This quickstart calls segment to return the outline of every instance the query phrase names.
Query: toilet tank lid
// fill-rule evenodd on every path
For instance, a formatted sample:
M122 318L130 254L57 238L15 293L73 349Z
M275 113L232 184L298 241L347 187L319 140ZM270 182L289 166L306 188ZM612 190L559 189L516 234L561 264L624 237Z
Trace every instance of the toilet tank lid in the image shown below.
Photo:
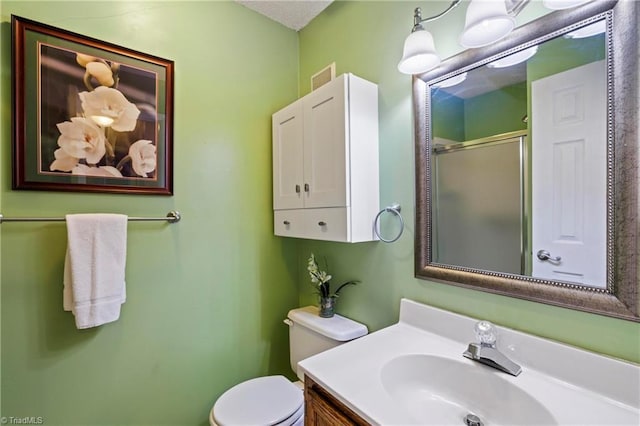
M365 325L344 317L337 314L330 318L323 318L319 316L319 308L314 306L308 306L288 311L288 318L295 323L299 324L327 337L337 341L349 341L363 336L367 334L368 330Z

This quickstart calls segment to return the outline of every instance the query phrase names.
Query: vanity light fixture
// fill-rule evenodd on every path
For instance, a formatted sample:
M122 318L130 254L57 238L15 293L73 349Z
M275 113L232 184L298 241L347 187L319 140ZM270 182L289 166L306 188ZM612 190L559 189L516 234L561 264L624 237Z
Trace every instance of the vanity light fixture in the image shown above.
M487 64L487 67L492 68L504 68L512 66L518 64L527 60L534 56L537 52L538 46L536 45L529 48L523 50L502 58L494 61Z
M515 18L531 0L470 0L465 17L465 27L459 41L462 46L469 48L476 48L492 44L509 34L515 26ZM421 7L414 9L414 21L411 34L405 40L402 58L398 65L398 70L405 74L420 74L428 71L438 66L441 61L436 51L432 34L423 27L423 23L433 21L445 15L460 4L462 0L453 0L443 12L423 19ZM544 0L544 5L551 9L568 8L578 6L593 0Z
M568 33L563 37L568 38L575 39L580 38L585 38L593 36L604 33L606 30L606 21L602 20L595 23L578 29Z
M459 39L459 43L466 48L473 48L485 46L501 39L511 32L515 26L515 18L508 13L506 3L502 0L471 0L467 10L465 21L465 28Z
M467 74L467 72L465 72L454 76L442 81L435 84L432 86L439 88L445 88L454 86L461 83L466 80Z
M401 73L408 74L417 74L425 72L436 67L441 61L435 49L433 38L430 32L424 29L422 23L433 21L443 16L456 7L462 0L454 0L447 9L439 14L422 19L421 8L417 7L414 11L414 23L411 34L407 37L404 44L403 55L398 65L398 69Z

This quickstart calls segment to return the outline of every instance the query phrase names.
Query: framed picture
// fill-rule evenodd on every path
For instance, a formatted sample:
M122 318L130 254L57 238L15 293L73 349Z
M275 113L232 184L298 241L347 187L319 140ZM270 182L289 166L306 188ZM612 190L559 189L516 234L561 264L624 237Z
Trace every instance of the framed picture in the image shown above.
M12 15L13 161L12 189L78 191L171 195L173 190L173 91L174 65L172 61L145 54Z

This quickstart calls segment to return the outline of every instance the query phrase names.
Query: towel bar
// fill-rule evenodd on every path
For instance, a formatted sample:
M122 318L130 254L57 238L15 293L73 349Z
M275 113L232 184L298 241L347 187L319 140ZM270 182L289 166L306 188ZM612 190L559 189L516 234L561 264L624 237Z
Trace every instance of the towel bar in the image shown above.
M5 217L0 213L0 225L4 222L60 222L65 221L64 217L53 218L39 217L25 217L23 218ZM181 214L177 211L170 211L166 216L162 218L146 217L128 217L128 221L166 221L170 223L178 223L181 219Z

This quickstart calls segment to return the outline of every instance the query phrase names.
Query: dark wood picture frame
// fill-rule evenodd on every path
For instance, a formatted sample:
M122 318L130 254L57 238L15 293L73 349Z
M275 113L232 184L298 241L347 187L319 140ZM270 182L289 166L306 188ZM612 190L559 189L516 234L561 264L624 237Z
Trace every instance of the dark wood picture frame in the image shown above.
M18 190L43 190L168 195L173 195L173 106L174 62L16 16L12 16L12 125L13 153L12 188Z

